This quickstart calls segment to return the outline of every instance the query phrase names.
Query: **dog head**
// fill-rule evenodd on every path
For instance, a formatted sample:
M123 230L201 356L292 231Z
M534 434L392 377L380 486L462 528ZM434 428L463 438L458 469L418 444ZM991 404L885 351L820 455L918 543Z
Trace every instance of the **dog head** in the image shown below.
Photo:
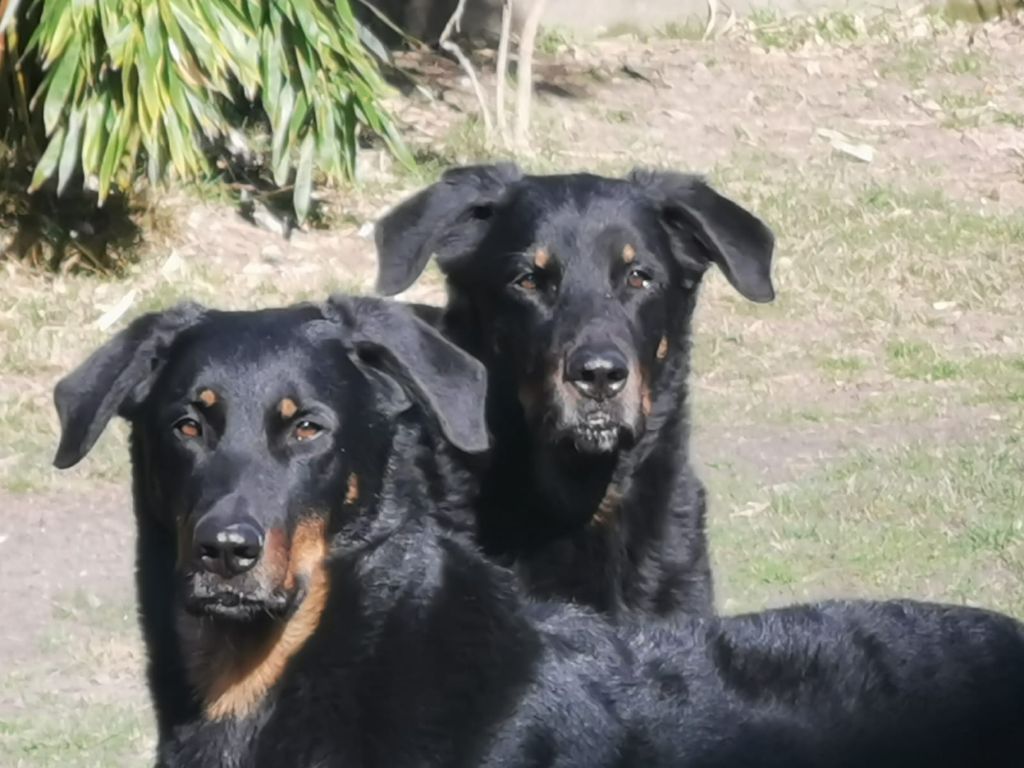
M463 346L485 361L493 374L492 387L511 379L530 428L547 443L568 444L582 454L603 454L631 445L643 432L660 374L675 360L685 360L690 321L701 276L714 263L739 292L752 301L767 302L775 297L769 271L774 242L771 231L751 213L714 191L698 177L636 170L623 180L588 175L524 176L512 165L458 168L388 213L375 229L380 261L378 289L388 296L408 288L434 255L448 281L451 332Z
M63 431L54 464L61 468L73 466L87 454L110 419L118 414L131 421L136 490L146 514L177 538L177 592L185 613L237 625L290 617L316 586L325 555L331 547L351 547L369 538L375 524L371 511L397 417L416 405L457 450L476 454L488 446L483 414L485 376L481 365L395 303L340 297L323 304L249 312L219 312L188 305L138 318L57 385L54 396Z

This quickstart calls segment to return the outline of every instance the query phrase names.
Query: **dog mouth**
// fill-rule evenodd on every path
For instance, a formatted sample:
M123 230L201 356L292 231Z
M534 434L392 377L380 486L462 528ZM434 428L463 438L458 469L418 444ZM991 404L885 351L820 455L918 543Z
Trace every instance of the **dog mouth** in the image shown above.
M539 411L539 419L534 422L537 436L550 446L570 450L583 455L606 455L633 446L644 427L644 420L639 408L632 408L630 398L615 398L601 401L579 398L567 387L556 382L546 394L543 410Z
M619 429L612 427L582 425L573 430L572 439L575 449L581 453L611 453L618 447L619 439Z
M590 413L578 419L566 429L562 431L562 441L571 443L576 452L587 455L612 453L629 442L632 433L630 429L606 412L599 411Z
M287 615L296 601L296 595L290 595L277 591L267 594L243 591L227 586L211 588L200 584L188 591L184 601L185 610L194 616L215 618L240 622L252 621L258 618L280 618Z

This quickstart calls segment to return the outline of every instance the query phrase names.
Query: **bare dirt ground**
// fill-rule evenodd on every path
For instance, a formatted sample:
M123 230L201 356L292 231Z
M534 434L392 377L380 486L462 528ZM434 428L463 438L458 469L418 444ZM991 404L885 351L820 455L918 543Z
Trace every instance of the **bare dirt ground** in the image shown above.
M732 611L827 594L904 594L989 605L1024 616L1024 81L1021 68L1024 32L1009 22L976 29L913 13L868 19L839 15L784 22L762 17L719 39L701 43L685 27L583 42L549 31L537 70L541 82L530 168L620 173L639 163L707 173L722 190L762 215L780 236L776 276L781 298L771 307L746 306L716 275L709 278L697 322L694 411L698 462L712 492L712 537L723 609ZM5 619L0 629L0 766L145 765L153 742L133 605L133 537L122 427L115 427L81 466L60 476L47 465L57 441L50 397L53 382L126 318L185 296L224 306L256 306L324 295L329 290L370 290L375 267L369 225L382 210L450 164L488 158L461 73L451 63L421 56L408 59L424 88L400 103L410 138L426 160L421 174L400 173L381 158L370 159L363 188L334 191L328 206L330 229L294 233L289 241L242 221L229 206L178 192L160 202L172 225L152 234L143 262L120 282L77 276L42 277L8 262L0 296L0 591ZM410 291L410 297L441 302L444 293L434 274Z

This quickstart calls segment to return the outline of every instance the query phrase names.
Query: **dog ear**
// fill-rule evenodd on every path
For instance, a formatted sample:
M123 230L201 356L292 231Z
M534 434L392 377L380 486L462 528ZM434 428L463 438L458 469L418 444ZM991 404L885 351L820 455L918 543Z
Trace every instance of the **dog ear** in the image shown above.
M390 210L375 224L375 241L379 261L376 291L388 297L408 289L423 271L432 255L437 256L443 265L446 257L461 255L482 239L494 206L501 201L510 185L522 178L522 172L514 163L456 168L445 172L440 180Z
M330 320L340 314L350 331L349 342L357 352L359 364L377 380L384 379L384 401L392 413L404 411L410 404L408 394L419 400L435 417L445 437L458 449L467 453L482 453L489 447L485 413L487 381L483 365L447 340L429 325L418 318L405 305L380 299L337 296L330 299L325 314Z
M770 272L774 243L773 233L761 220L737 204L719 194L698 177L670 172L660 172L637 169L630 173L628 180L643 189L658 208L678 259L686 262L692 250L687 248L688 243L695 241L711 262L715 263L738 292L751 301L771 302L775 295Z
M146 314L138 318L93 353L76 369L57 383L54 392L54 400L61 427L61 437L54 461L56 468L65 469L75 465L89 452L114 414L127 416L132 408L145 398L158 373L163 354L180 332L196 323L204 311L202 307L188 302L164 312Z

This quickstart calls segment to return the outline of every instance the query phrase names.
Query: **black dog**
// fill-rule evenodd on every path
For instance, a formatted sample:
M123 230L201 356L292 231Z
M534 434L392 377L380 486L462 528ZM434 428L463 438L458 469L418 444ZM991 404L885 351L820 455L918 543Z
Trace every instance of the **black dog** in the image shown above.
M435 254L450 288L443 332L487 365L490 384L487 420L494 437L494 459L481 487L480 541L491 555L515 561L534 595L566 598L615 614L624 608L664 615L679 610L698 614L712 611L712 585L705 535L705 493L690 464L687 395L692 317L702 274L713 262L742 294L755 302L774 298L770 275L773 235L759 220L694 177L634 171L625 181L588 175L524 176L512 165L458 168L393 210L378 223L379 290L388 296L408 288Z
M463 459L485 448L484 375L479 365L398 306L371 299L336 299L324 305L228 314L188 307L138 319L58 386L56 396L63 432L56 463L67 467L81 460L115 412L130 419L140 551L141 596L159 712L187 699L194 710L162 735L159 760L164 766L372 767L437 766L648 768L1019 766L1024 743L1024 628L1008 618L976 610L909 603L826 604L729 619L687 619L619 627L573 606L523 602L513 575L478 552L468 529L470 481Z

